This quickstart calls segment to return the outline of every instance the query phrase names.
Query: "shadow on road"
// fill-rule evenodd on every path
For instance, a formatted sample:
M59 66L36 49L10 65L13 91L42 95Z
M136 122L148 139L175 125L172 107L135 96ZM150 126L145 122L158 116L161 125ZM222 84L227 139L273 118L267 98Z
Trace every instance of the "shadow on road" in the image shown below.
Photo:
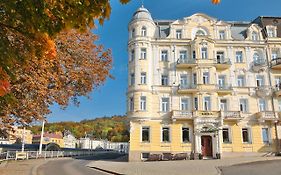
M94 155L88 156L81 156L73 157L74 159L85 160L99 160L115 162L128 162L128 155L123 153L113 152L115 153L111 152L107 152L109 153L102 153Z

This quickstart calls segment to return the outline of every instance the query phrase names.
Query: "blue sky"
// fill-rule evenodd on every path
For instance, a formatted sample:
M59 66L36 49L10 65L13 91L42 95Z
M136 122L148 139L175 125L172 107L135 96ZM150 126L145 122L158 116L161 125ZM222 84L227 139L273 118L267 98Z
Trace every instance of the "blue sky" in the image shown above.
M126 112L126 99L127 77L127 43L128 35L127 26L133 14L137 8L141 6L141 0L132 0L128 5L122 5L116 0L111 1L112 7L112 12L110 20L106 21L104 25L93 31L94 33L99 35L99 44L103 44L107 48L111 48L113 53L113 68L110 73L116 78L114 80L108 79L104 85L95 90L90 94L91 98L89 99L82 97L80 99L81 103L79 107L71 105L66 109L62 111L57 105L51 106L52 114L47 116L50 122L61 121L79 121L85 119L92 119L98 117L116 115L124 115ZM144 6L151 12L153 19L179 19L200 12L219 19L224 20L250 21L259 16L281 16L281 0L222 0L221 4L217 5L211 4L210 0L176 0L172 1L166 0L144 0Z

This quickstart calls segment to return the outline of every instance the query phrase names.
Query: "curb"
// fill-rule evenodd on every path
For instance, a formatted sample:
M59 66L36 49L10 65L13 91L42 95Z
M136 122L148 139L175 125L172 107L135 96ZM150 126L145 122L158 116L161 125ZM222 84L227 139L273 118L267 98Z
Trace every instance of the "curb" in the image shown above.
M88 167L102 172L103 172L114 175L126 175L124 174L119 173L112 171L108 170L96 167Z

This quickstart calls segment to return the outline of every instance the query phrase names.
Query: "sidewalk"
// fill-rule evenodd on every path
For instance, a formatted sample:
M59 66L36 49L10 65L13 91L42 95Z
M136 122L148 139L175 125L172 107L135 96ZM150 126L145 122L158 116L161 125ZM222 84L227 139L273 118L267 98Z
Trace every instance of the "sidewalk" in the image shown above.
M4 162L0 164L0 175L37 175L37 173L35 171L37 167L49 161L49 159L32 159L28 160L24 160L12 161Z
M221 174L217 167L226 166L230 166L230 165L246 163L258 161L275 160L281 160L281 157L241 157L237 158L226 158L218 160L193 160L171 161L167 161L145 162L124 162L116 160L106 161L93 161L86 166L96 168L120 174L133 175L192 175L216 175Z

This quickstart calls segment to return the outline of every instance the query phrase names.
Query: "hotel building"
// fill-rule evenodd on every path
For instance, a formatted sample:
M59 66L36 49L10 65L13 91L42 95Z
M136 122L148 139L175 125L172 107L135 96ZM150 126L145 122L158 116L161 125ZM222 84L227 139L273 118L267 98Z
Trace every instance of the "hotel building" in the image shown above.
M177 20L154 20L146 8L140 7L133 15L128 28L129 32L128 51L129 55L128 66L128 83L127 100L128 108L127 113L130 120L130 140L129 161L136 161L145 160L152 154L173 153L188 153L193 159L205 157L218 158L222 156L271 154L279 150L280 145L278 140L279 116L281 109L281 17L258 17L250 22L224 21L199 13Z

